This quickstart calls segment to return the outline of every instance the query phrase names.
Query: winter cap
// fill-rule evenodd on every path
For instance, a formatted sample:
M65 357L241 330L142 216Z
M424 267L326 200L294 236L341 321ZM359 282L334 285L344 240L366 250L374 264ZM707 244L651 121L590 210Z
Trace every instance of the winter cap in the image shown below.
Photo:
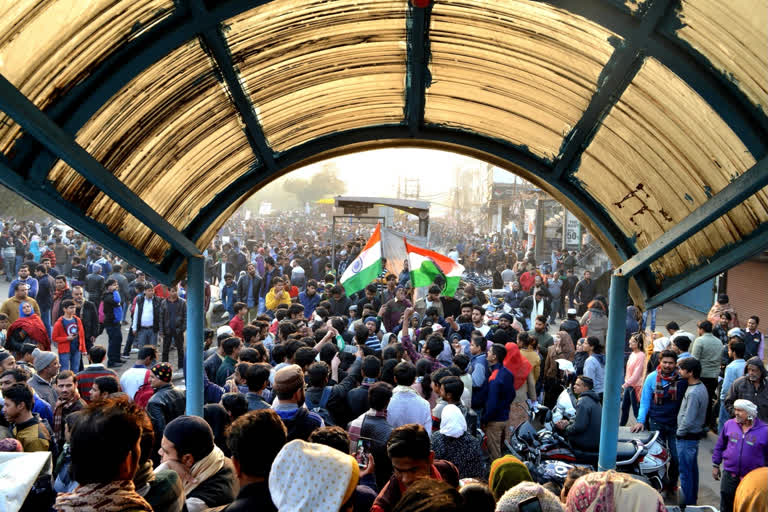
M283 393L294 392L304 386L304 377L302 369L296 363L282 368L275 373L273 389L277 393Z
M309 510L315 512L336 512L352 497L359 479L359 467L355 458L331 447L319 444L305 442L297 439L288 443L282 448L273 462L268 484L272 500L280 512L300 512Z
M233 336L234 336L234 330L228 325L223 325L219 327L218 327L216 332L217 336L217 338L223 334L227 334Z
M208 423L202 418L194 416L188 416L184 415L176 418L167 424L163 433L164 437L174 444L179 456L186 454L191 454L197 463L206 456L214 449L214 438L212 430Z
M758 409L756 405L752 402L748 400L742 399L737 399L734 403L733 408L742 410L747 412L748 416L757 417Z
M507 313L503 313L498 317L501 319L505 319L509 321L510 323L515 321L514 317L511 314Z
M35 357L33 365L36 372L38 373L48 367L57 357L55 354L49 351L40 351Z
M365 318L364 323L373 322L377 325L377 321L376 317L373 316L369 316Z
M567 314L570 315L577 315L577 310L574 308L570 308L567 310Z
M151 372L159 379L165 382L170 383L172 379L173 370L171 364L166 362L156 363L151 369Z

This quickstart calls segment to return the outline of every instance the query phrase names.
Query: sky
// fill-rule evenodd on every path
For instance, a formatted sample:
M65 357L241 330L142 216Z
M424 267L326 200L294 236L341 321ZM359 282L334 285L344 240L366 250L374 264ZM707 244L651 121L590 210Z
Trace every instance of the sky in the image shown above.
M444 151L418 148L392 148L367 151L346 155L310 165L292 172L285 178L308 178L320 171L327 165L333 165L337 168L339 177L346 182L347 188L345 195L354 196L387 196L396 197L398 182L401 176L419 178L421 183L420 194L423 199L432 201L449 203L455 180L454 171L457 167L470 169L484 167L485 162L466 156ZM512 183L516 176L504 169L494 168L494 181L505 183ZM361 180L361 170L366 172ZM279 185L280 179L273 184Z

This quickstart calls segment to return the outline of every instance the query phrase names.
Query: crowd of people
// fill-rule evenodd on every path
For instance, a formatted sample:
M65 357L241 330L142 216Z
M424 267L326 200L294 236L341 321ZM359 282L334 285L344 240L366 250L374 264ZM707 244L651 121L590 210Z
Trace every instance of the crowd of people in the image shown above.
M256 219L228 224L206 251L208 288L229 315L213 316L204 336L204 417L185 416L186 394L175 379L184 362L186 314L184 295L184 282L164 287L73 233L64 232L61 244L76 250L57 260L42 252L32 276L26 255L12 267L10 296L0 308L0 387L4 401L0 451L52 452L52 470L37 480L25 503L26 510L228 510L332 511L523 510L663 510L663 495L645 483L621 473L572 469L563 485L537 483L526 465L509 453L505 439L542 404L552 408L564 388L572 395L576 413L555 426L575 450L593 453L598 449L603 400L608 306L587 270L577 277L567 254L554 254L547 265L537 264L532 255L486 241L495 262L483 270L500 283L504 308L486 308L495 299L468 282L451 298L436 283L418 298L407 274L386 273L360 291L350 294L336 280L365 244L368 232L349 227L331 264L326 231L306 220L276 226ZM721 510L756 511L768 504L768 388L759 318L750 316L744 327L723 295L694 335L669 322L666 337L634 305L627 309L622 424L636 417L635 430L658 429L672 459L663 493L677 495L678 481L684 504L696 504L698 490L698 444L711 428L719 435L712 459L713 477L721 481ZM16 230L6 224L2 234L14 239L38 230L35 225ZM118 375L115 370L135 355L135 365ZM458 259L468 257L461 244L450 244ZM562 372L558 362L571 362L576 372ZM95 341L103 330L108 334L106 348ZM62 232L52 227L53 245L54 252ZM178 352L177 366L169 362L170 351Z

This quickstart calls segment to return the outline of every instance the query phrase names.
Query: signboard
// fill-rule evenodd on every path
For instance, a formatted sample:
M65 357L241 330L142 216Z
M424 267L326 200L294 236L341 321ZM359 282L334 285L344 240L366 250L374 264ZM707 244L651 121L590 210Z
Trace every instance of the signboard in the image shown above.
M566 211L566 218L565 243L567 248L578 248L580 244L581 232L581 226L579 221L571 212Z

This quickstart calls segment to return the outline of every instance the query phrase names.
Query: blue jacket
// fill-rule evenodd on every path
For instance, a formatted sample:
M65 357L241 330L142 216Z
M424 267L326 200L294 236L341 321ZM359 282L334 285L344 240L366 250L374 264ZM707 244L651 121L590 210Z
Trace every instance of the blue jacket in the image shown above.
M38 292L38 282L36 278L30 276L25 280L15 279L11 282L8 293L8 298L13 297L15 293L16 287L19 283L26 283L29 287L27 293L28 296L35 300Z
M471 356L470 368L472 381L472 408L477 409L482 409L487 399L488 391L488 378L490 374L487 361L487 357L485 353Z
M484 424L491 422L506 422L509 418L509 412L510 406L516 395L514 384L514 375L501 364L496 364L491 369L492 373L489 379L488 390L488 396L482 422Z
M304 307L304 314L305 318L309 319L316 308L321 301L321 297L319 293L315 293L314 295L310 296L305 292L301 292L299 295L299 301Z
M677 415L681 406L683 397L687 388L687 382L683 379L678 379L677 384L676 400L671 400L669 393L669 384L664 380L662 386L664 390L664 396L660 405L653 402L653 395L656 384L657 371L653 371L647 376L643 386L637 419L638 423L645 423L648 417L656 422L667 426L676 428L677 424Z
M234 315L234 311L233 307L235 302L237 302L238 298L237 293L237 285L234 281L231 285L224 285L221 289L221 294L220 294L223 305L230 315L230 320Z

